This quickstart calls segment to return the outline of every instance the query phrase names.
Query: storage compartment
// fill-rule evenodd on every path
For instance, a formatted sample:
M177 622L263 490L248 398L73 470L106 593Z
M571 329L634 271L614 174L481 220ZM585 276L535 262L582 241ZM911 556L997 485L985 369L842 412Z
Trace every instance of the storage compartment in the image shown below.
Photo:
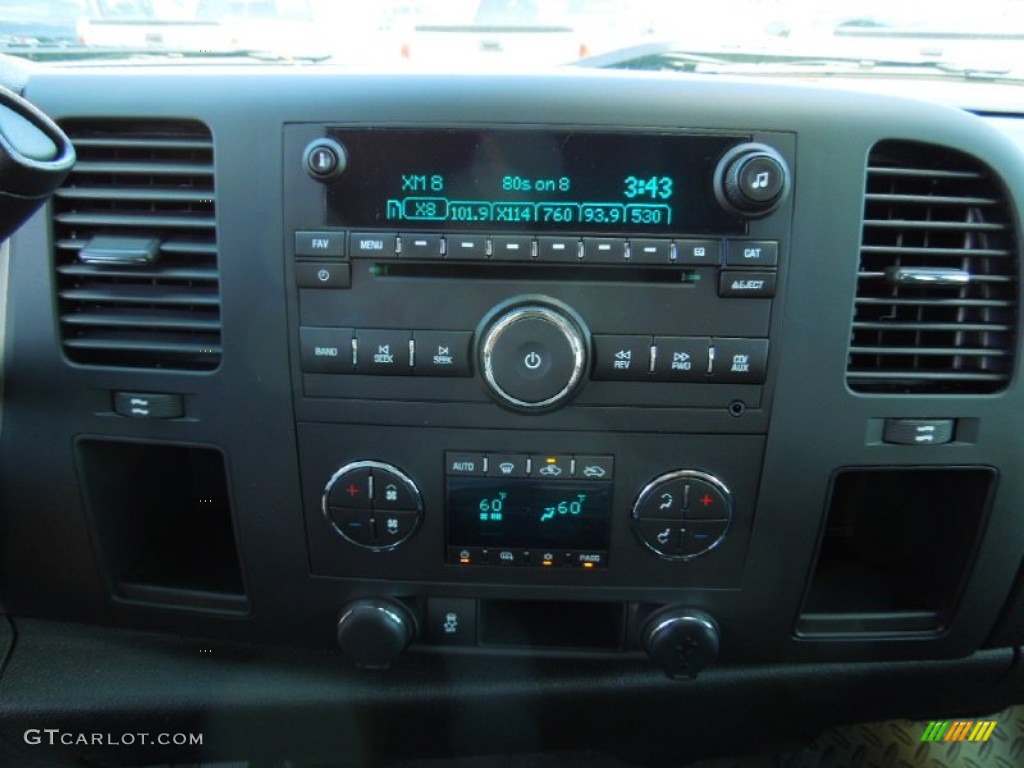
M996 472L987 468L939 468L850 469L841 471L834 477L825 528L797 631L803 635L860 632L940 631L953 611L975 553L990 502Z
M223 455L213 448L89 439L80 441L78 447L87 500L101 564L115 596L123 600L205 610L248 611L234 532Z
M615 650L623 647L625 620L625 606L621 603L602 603L547 601L505 601L485 600L480 603L481 646L525 646L587 650Z

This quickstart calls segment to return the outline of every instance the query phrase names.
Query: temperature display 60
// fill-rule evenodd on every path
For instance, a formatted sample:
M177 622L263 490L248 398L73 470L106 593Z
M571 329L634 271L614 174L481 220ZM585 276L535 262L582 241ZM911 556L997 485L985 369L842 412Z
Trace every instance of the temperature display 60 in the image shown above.
M453 477L448 479L448 543L452 546L502 548L540 548L586 550L607 550L613 484L609 481L549 481L529 479L494 479Z

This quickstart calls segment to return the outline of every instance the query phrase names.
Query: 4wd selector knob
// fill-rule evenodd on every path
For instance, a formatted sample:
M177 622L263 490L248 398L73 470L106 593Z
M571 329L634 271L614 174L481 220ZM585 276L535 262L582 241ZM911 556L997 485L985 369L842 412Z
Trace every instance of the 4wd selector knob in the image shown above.
M781 205L789 191L790 179L788 167L783 157L773 148L758 143L746 143L733 148L722 157L716 169L714 186L716 197L727 210L747 218L754 218L766 215Z
M541 304L523 304L511 308L498 315L484 328L479 347L480 366L486 384L494 396L504 404L520 410L533 411L555 408L571 396L583 378L587 363L587 346L582 326L565 311Z

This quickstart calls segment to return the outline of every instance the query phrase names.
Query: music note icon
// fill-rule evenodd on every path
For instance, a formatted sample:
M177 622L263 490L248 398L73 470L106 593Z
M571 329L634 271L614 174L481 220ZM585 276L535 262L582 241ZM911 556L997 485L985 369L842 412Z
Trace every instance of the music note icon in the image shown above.
M766 172L761 172L756 175L754 180L751 185L751 189L759 189L766 188L769 183L769 172L765 171Z

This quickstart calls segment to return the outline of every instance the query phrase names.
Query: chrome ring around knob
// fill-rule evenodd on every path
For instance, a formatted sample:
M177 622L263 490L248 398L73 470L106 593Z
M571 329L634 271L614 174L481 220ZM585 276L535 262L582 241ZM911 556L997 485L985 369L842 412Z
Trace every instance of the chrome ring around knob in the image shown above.
M487 386L501 401L518 409L535 411L549 408L568 398L580 383L584 375L587 361L587 351L583 334L579 327L562 312L542 305L526 305L513 308L502 315L490 325L483 338L480 349L483 375ZM527 400L512 394L499 382L495 370L495 348L502 336L516 324L531 319L544 321L555 327L563 336L571 351L572 357L571 371L564 385L554 394L539 400ZM532 366L524 361L527 368Z

